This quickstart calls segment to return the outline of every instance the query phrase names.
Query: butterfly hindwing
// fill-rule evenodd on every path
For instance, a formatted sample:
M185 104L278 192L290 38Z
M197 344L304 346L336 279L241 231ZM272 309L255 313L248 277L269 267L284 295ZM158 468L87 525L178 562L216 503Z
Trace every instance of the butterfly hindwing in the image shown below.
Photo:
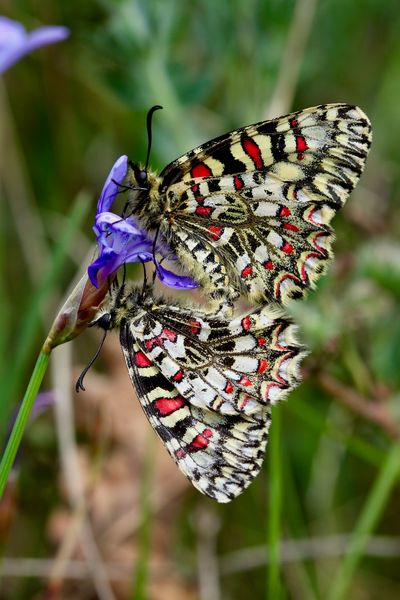
M165 168L148 200L140 196L140 206L133 203L135 214L149 226L148 214L160 225L160 230L181 262L213 297L224 297L231 301L241 293L253 301L273 300L283 304L291 297L301 297L314 284L329 262L333 237L330 221L356 185L364 167L371 141L370 121L358 107L342 104L323 105L239 129L210 141L179 158Z
M123 303L128 310L119 323L121 344L130 375L146 415L179 467L199 490L220 502L226 502L238 495L248 486L260 470L267 441L271 404L276 402L299 382L298 365L305 352L296 340L294 326L277 307L264 306L231 321L209 315L203 311L153 300L145 308L137 306L137 292L125 296Z

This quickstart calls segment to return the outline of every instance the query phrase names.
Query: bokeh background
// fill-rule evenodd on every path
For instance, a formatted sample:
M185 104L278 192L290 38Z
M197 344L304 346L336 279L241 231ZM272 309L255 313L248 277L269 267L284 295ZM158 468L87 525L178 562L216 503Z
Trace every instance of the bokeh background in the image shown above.
M0 170L1 216L0 339L1 355L0 426L3 434L27 384L38 351L69 284L82 269L94 240L91 228L98 193L114 160L123 153L142 161L146 152L145 114L151 105L161 103L165 109L155 115L152 165L158 169L195 145L239 126L323 102L357 102L373 120L374 142L362 181L336 221L335 263L308 299L290 308L311 351L304 365L304 382L273 414L272 438L264 469L249 490L229 505L219 506L197 493L177 470L141 413L122 360L116 336L110 339L86 381L87 393L73 394L73 382L96 348L99 339L93 330L55 351L44 388L57 397L56 406L32 422L0 509L1 560L0 598L8 600L37 598L189 600L294 599L394 599L400 596L399 444L400 368L400 172L400 14L398 0L146 0L68 0L1 0L0 12L32 28L49 23L69 26L71 39L30 54L6 73L0 83Z

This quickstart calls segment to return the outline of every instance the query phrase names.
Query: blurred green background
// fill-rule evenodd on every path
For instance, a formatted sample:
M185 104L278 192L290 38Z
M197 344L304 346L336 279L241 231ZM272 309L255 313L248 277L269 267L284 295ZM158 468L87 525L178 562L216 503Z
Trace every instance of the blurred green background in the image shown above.
M0 598L101 598L233 600L245 598L357 600L398 598L400 594L399 444L400 320L399 164L400 160L400 15L398 0L195 0L188 2L173 0L1 1L0 13L22 22L29 30L44 24L63 24L71 29L70 39L27 56L5 74L0 84L1 267L0 292L1 401L0 416L3 433L13 408L22 396L39 349L61 299L94 243L91 227L98 193L114 160L123 153L140 162L146 154L145 114L154 103L165 107L154 119L152 166L158 169L194 146L233 128L290 111L326 102L359 103L373 122L374 140L366 171L344 210L333 220L337 234L334 264L308 299L290 308L311 351L305 363L303 384L274 412L271 444L263 472L243 496L227 506L217 506L186 485L144 422L136 429L140 417L124 366L117 362L118 343L108 350L87 383L88 393L70 402L73 380L98 343L94 332L55 352L46 388L56 390L64 400L55 415L48 413L30 425L17 470L0 507L2 553Z

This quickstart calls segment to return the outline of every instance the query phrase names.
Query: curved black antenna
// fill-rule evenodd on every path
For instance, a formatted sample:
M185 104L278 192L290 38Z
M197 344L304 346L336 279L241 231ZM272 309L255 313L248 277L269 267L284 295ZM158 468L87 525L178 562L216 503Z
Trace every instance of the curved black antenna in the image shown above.
M157 264L155 256L156 252L156 247L157 239L159 234L160 228L160 224L159 224L156 230L156 231L152 246L152 251L153 261L155 268L155 274L157 275L158 273L157 268ZM153 279L153 283L154 285L155 276Z
M147 154L145 166L144 170L147 171L150 156L152 141L152 131L151 127L152 123L152 118L153 114L156 110L163 109L163 107L159 105L154 105L156 106L151 107L147 114L147 125L148 143Z
M140 257L139 259L142 265L143 271L143 283L141 292L140 296L140 300L143 300L147 286L147 274L146 270L145 263Z
M97 350L87 366L84 369L80 375L76 383L75 388L75 389L78 394L80 390L85 391L85 388L83 384L83 381L86 374L99 356L101 350L107 335L108 331L109 330L104 330L103 338L102 339Z

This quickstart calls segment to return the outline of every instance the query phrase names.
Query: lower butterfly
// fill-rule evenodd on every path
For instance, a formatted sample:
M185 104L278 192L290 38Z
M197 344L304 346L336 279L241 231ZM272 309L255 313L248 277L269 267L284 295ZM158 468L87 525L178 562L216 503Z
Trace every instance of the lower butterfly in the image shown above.
M108 304L98 315L93 324L107 331L113 328L119 328L121 345L131 379L147 417L177 465L199 491L220 502L228 502L240 494L260 471L266 447L271 416L271 405L280 400L299 383L299 363L306 352L296 339L296 328L277 305L264 305L230 321L210 314L203 310L170 303L154 297L150 288L140 289L124 285L112 292Z
M337 210L341 208L361 176L371 143L371 126L368 118L359 107L345 104L327 104L292 113L282 117L241 128L216 138L192 150L171 163L158 175L131 161L126 183L131 187L130 209L146 230L164 238L181 263L211 297L230 303L241 294L253 302L273 301L285 304L288 299L301 297L313 286L329 262L334 237L330 222Z

